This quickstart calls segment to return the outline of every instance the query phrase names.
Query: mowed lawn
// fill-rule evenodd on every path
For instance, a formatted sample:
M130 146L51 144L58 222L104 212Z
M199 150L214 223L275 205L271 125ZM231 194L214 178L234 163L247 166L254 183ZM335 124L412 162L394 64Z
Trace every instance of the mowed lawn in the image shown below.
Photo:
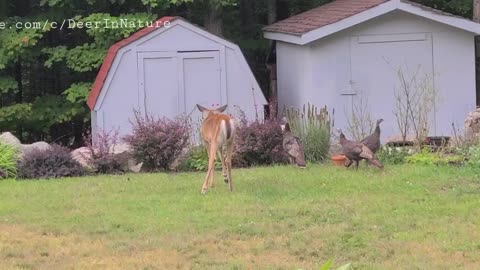
M205 196L199 195L204 173L158 174L137 174L40 181L0 181L0 269L316 269L331 257L337 266L351 261L355 269L480 269L480 178L474 170L450 167L388 166L384 172L362 166L358 172L326 165L315 165L302 170L287 166L234 170L234 192L230 194L217 171L217 186Z

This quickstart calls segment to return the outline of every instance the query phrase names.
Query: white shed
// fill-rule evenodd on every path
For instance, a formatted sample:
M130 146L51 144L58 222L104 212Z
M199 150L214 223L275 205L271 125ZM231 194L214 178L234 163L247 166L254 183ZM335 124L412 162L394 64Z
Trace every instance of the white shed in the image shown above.
M278 99L280 108L287 106L299 107L308 102L321 106L327 105L331 109L335 109L335 126L348 130L348 120L354 108L361 107L358 102L368 100L369 110L374 119L381 118L386 119L382 126L382 139L399 134L395 114L395 93L400 88L398 71L401 70L411 78L416 74L431 78L431 85L436 91L436 105L430 116L430 135L442 135L449 136L452 132L452 122L461 127L466 116L476 105L475 49L474 36L480 33L480 24L405 0L337 0L330 3L271 25L264 29L264 37L276 41L278 92Z
M119 129L121 135L131 132L131 121L134 110L153 116L173 118L181 114L190 115L195 123L201 115L196 109L195 104L200 104L208 108L228 104L228 113L236 114L236 108L243 110L248 118L263 117L263 107L267 102L239 47L194 25L179 17L164 17L127 38L114 44L109 50L106 56L92 88L87 102L91 110L92 130L93 135L99 130Z

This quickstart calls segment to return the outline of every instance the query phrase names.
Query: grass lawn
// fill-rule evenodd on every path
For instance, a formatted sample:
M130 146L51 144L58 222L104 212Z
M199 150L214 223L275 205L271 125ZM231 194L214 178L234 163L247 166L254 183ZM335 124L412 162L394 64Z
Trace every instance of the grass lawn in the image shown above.
M363 167L358 172L330 166L318 165L302 170L291 167L277 167L234 170L234 193L229 193L217 171L217 186L205 196L200 195L204 173L172 174L142 174L39 181L0 181L0 269L299 269L316 269L330 258L335 259L335 266L351 262L356 269L480 269L480 177L473 170L447 167L389 166L385 172Z

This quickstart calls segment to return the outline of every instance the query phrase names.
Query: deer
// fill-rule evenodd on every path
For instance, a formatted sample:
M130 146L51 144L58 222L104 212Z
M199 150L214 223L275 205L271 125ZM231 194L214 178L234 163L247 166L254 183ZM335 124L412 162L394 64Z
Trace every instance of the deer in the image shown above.
M233 117L223 113L226 109L228 105L225 105L216 109L210 110L198 104L197 105L198 110L203 113L203 119L200 130L200 134L203 142L204 142L208 155L208 170L200 193L205 194L209 186L214 187L215 186L214 175L214 168L217 152L221 161L224 180L229 186L229 190L233 192L233 186L231 172L235 130L235 122Z

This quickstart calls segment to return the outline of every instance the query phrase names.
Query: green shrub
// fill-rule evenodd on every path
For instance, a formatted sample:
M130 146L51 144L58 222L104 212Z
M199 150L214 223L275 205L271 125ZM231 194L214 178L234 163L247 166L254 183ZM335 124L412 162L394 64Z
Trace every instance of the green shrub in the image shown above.
M17 174L17 170L16 165L18 157L18 151L15 147L5 144L0 144L0 179L4 177L7 178L15 178Z
M409 156L409 151L407 148L403 147L390 147L382 146L376 154L378 158L382 163L395 165L396 164L402 164L406 162L405 158Z
M330 145L330 118L326 107L319 110L316 106L309 104L306 107L305 104L302 111L301 111L290 108L286 110L289 123L294 134L298 136L304 145L305 157L308 162L320 162L326 160L328 157L328 153Z
M474 167L480 168L480 145L470 146L467 152L467 165Z
M206 171L208 168L208 154L204 146L200 145L201 146L194 146L189 150L187 155L180 166L179 165L180 170L185 171ZM221 161L217 157L215 164L215 169L221 168Z
M437 153L433 153L425 148L421 151L405 158L408 163L414 164L427 165L432 165L437 164L440 158L439 157Z
M463 156L457 155L447 155L441 152L433 152L428 148L424 148L419 152L405 158L407 162L412 164L429 165L462 165L465 159Z

